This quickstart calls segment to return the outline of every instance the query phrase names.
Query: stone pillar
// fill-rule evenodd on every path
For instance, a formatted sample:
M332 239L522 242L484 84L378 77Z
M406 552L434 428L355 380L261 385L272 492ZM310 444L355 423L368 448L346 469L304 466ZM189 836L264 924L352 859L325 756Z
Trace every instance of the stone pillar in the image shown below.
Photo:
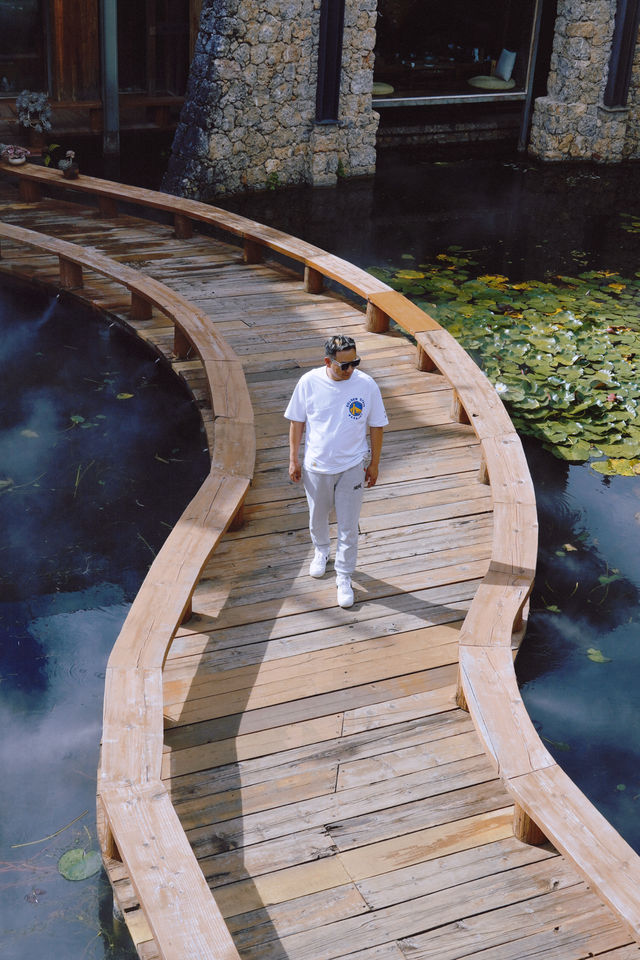
M163 188L180 195L207 200L221 195L302 183L334 184L339 176L371 175L375 168L375 139L379 120L371 105L375 35L376 0L346 0L339 115L337 124L316 124L315 113L320 0L204 0L199 32L186 95Z
M547 95L535 101L529 149L532 154L544 160L584 160L613 163L633 155L630 141L638 142L637 132L630 136L631 127L637 131L640 102L638 96L638 59L636 55L629 99L627 107L604 107L603 97L607 82L617 4L617 0L559 0Z

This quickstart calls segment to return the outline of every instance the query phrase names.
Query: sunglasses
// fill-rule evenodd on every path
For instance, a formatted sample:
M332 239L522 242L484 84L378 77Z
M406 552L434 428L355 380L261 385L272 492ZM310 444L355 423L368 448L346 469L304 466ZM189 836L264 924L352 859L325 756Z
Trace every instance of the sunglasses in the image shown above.
M339 362L334 358L332 358L332 362L336 363L340 368L342 372L346 372L350 367L357 368L361 362L361 358L357 358L351 361L343 362Z

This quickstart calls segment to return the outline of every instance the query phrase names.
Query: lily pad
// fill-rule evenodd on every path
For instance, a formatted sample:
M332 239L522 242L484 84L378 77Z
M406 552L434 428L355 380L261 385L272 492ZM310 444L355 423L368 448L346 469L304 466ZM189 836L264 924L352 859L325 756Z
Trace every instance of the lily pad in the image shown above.
M420 263L417 270L399 266L384 270L385 281L417 302L449 330L481 366L502 397L518 430L540 438L557 457L574 462L590 461L594 469L606 475L639 475L640 467L640 337L640 273L628 279L611 270L590 271L577 277L559 275L547 280L512 280L504 274L483 273L467 252L452 248L438 255L431 264Z
M604 656L600 650L593 648L589 648L587 651L587 655L589 659L593 662L598 663L606 663L611 662L611 659Z
M87 879L99 872L102 866L102 860L100 854L96 851L86 851L81 848L73 848L61 856L58 862L58 870L63 877L71 881L79 881Z

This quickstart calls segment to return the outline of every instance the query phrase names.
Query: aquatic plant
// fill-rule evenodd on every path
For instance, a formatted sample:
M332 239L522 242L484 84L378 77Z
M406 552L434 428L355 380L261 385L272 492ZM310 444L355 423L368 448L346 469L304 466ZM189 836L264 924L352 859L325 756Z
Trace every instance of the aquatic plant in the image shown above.
M556 457L575 462L589 462L593 469L604 474L638 475L640 466L640 270L631 280L609 270L590 271L574 276L557 275L538 280L516 282L501 274L479 274L477 263L457 246L438 256L435 263L418 265L412 269L374 268L369 271L405 294L446 327L477 360L506 404L517 430L538 438Z

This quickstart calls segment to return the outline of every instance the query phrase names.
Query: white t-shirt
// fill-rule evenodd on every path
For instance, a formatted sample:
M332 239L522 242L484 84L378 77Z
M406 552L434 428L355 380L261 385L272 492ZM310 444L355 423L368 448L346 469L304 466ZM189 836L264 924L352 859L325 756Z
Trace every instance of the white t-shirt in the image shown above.
M362 462L368 456L367 427L384 427L388 421L379 388L370 376L355 368L349 380L337 381L328 376L326 365L308 371L299 380L284 414L287 419L306 423L306 433L304 465L306 469L322 473L340 473Z

